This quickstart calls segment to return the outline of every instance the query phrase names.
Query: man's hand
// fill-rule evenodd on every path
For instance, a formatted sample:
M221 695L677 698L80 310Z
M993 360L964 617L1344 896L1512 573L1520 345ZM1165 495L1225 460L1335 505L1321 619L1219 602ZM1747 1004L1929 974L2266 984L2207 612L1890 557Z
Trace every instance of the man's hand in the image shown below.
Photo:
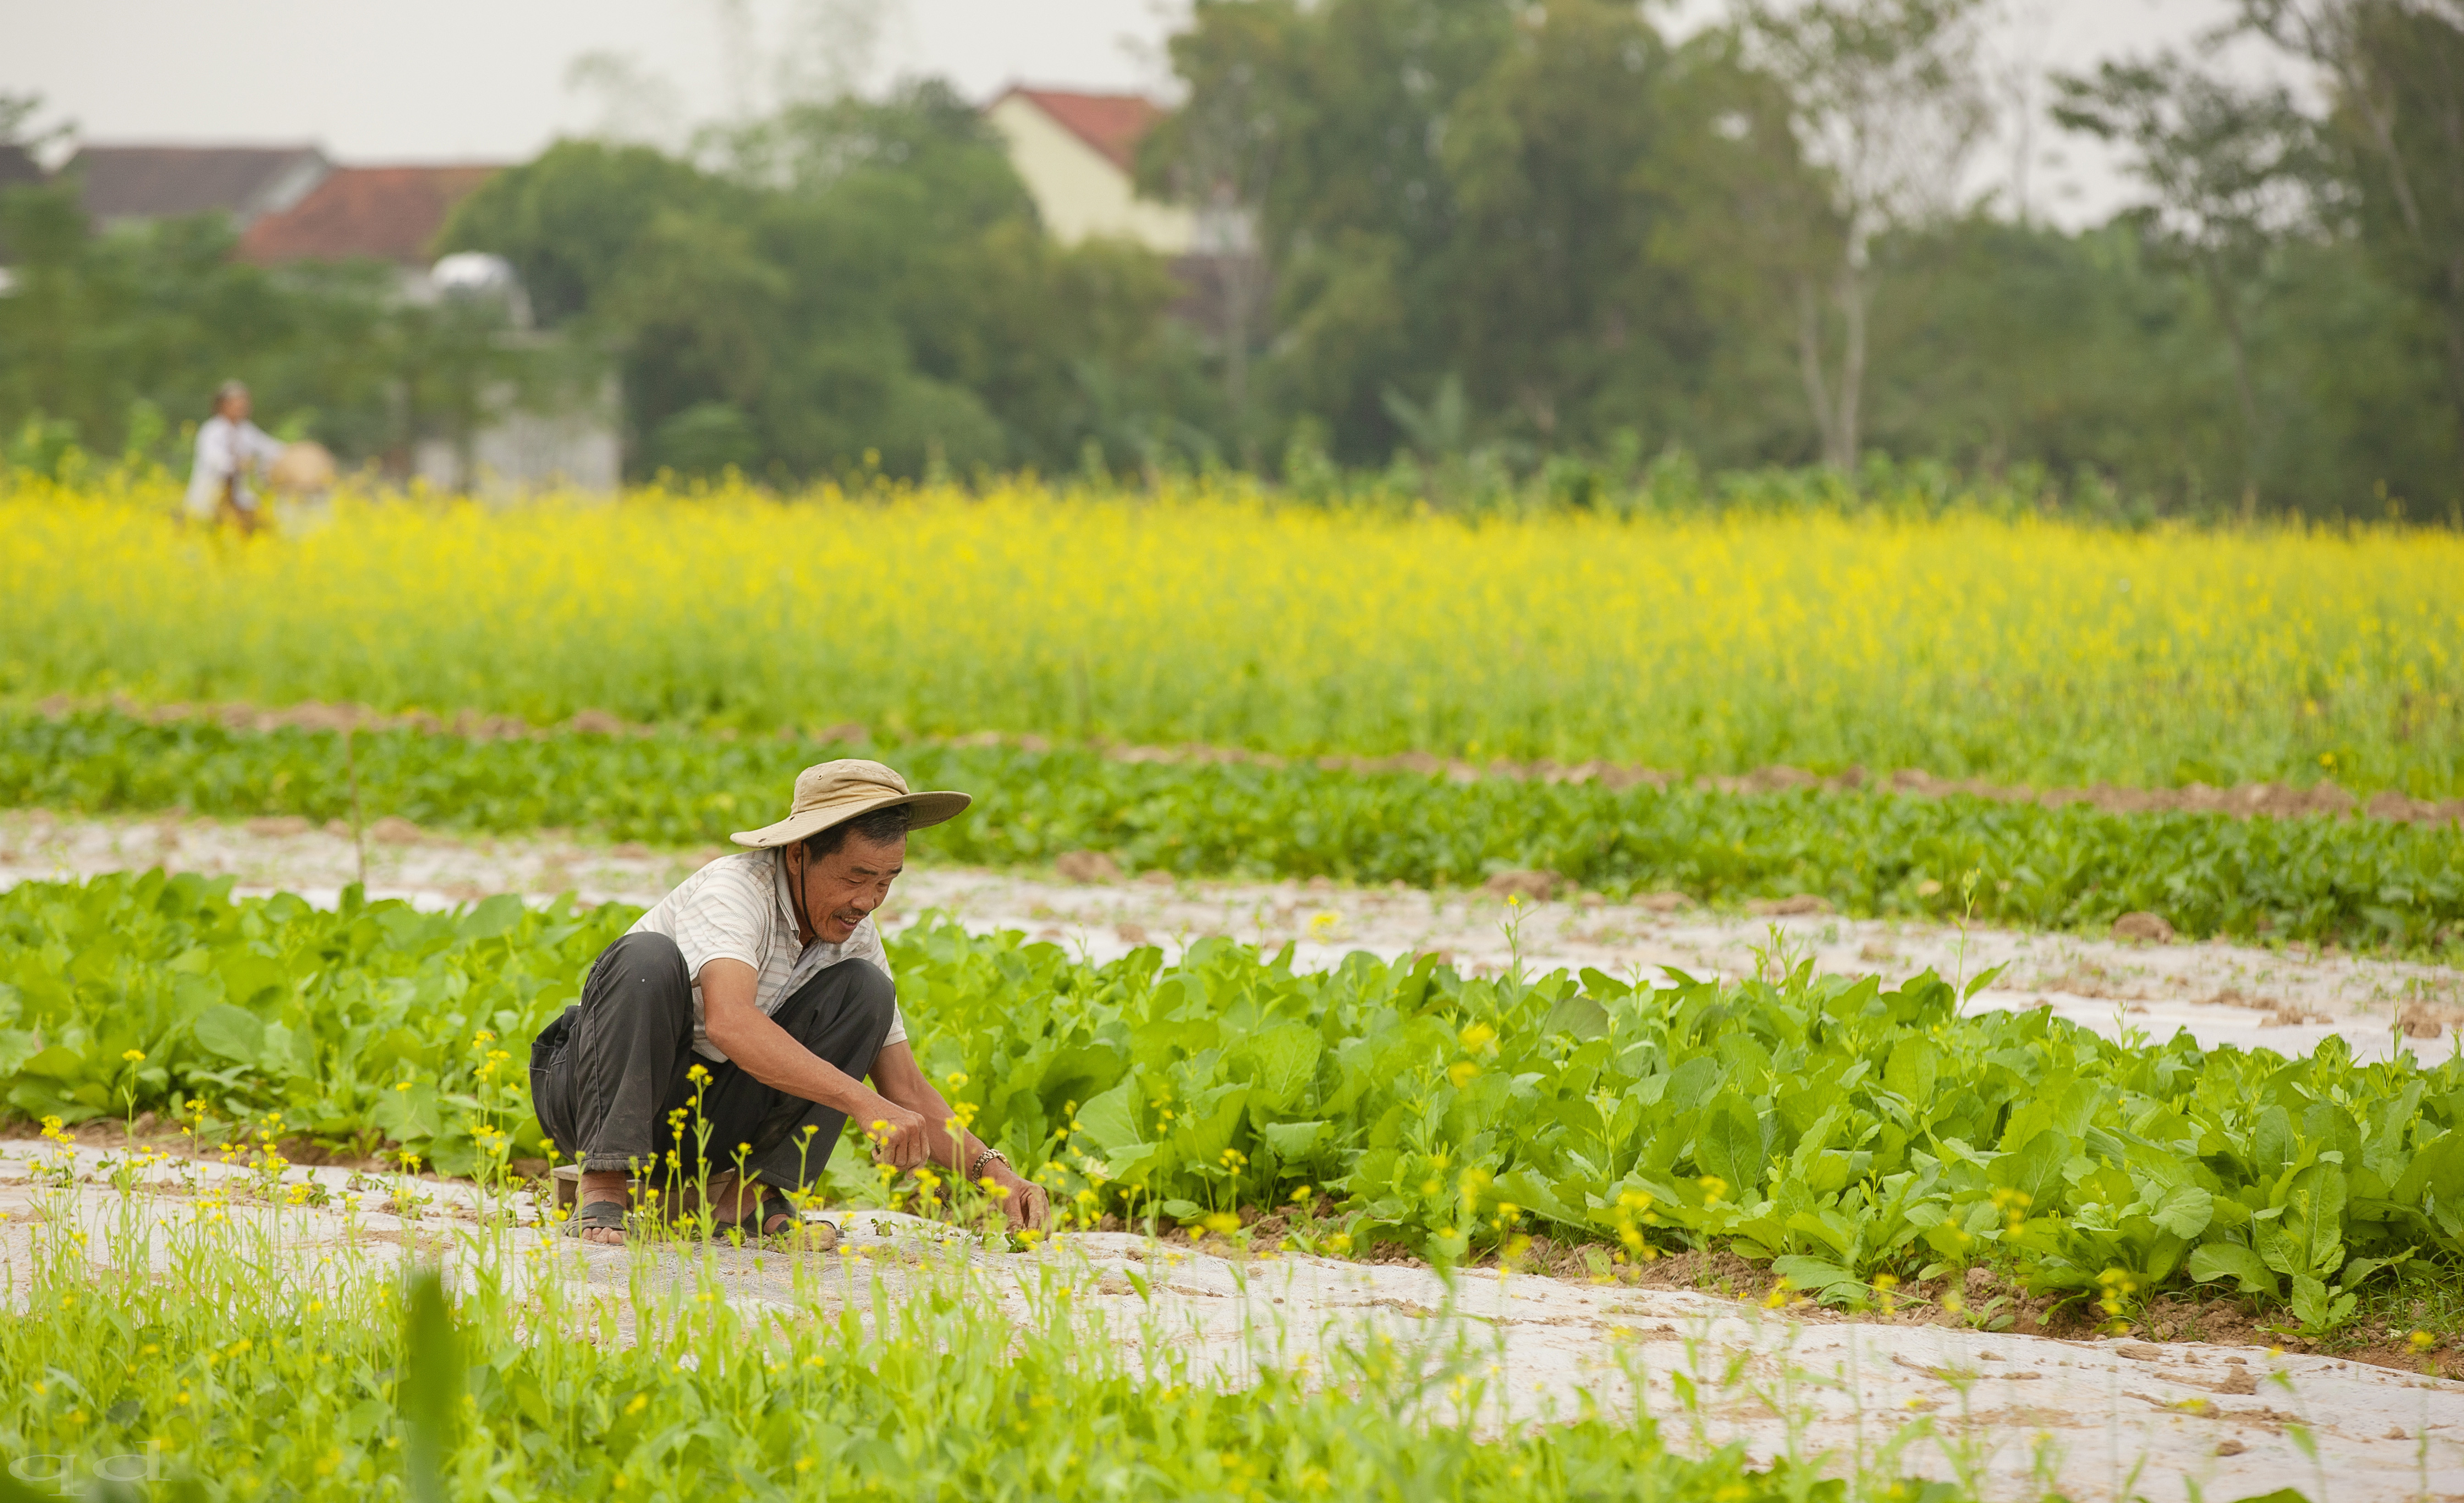
M1049 1230L1050 1213L1048 1193L1045 1187L1018 1176L1005 1165L997 1163L988 1166L988 1176L999 1188L1006 1191L1000 1201L1010 1230L1032 1229L1040 1232Z
M878 1105L863 1122L866 1135L872 1144L875 1161L909 1170L931 1159L931 1140L924 1116L881 1097Z

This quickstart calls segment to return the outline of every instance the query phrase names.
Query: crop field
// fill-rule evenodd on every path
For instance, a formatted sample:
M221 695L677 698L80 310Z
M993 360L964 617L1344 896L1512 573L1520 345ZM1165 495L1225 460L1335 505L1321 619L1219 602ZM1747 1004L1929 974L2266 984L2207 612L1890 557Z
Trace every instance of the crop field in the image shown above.
M35 1171L37 1225L0 1222L11 1306L0 1322L0 1446L14 1455L159 1455L200 1496L695 1496L713 1476L757 1496L1593 1497L1926 1503L1988 1494L1985 1470L1901 1455L1694 1443L1604 1394L1535 1422L1474 1365L1397 1361L1374 1344L1220 1383L1170 1340L1088 1325L1054 1271L1072 1237L1538 1281L1639 1298L1668 1268L1794 1319L1920 1320L1982 1340L2228 1332L2442 1374L2464 1311L2464 1051L2217 1048L1971 1005L1988 975L1823 974L1774 931L1751 976L1472 969L1437 954L1353 955L1319 971L1221 936L1106 960L928 915L889 940L919 1060L971 1128L1052 1189L1059 1226L1043 1249L971 1233L1013 1289L829 1264L839 1294L760 1304L719 1245L635 1246L623 1299L578 1302L542 1272L568 1244L490 1212L435 1231L447 1285L261 1240L280 1214L334 1213L301 1163L390 1187L393 1248L418 1249L421 1185L532 1194L550 1156L528 1101L527 1048L638 907L500 895L453 908L135 870L0 889L0 1120L117 1166ZM509 509L343 497L324 522L248 544L174 525L143 486L0 491L0 806L123 818L192 816L705 849L771 817L799 767L869 755L980 802L917 839L917 859L1042 875L1079 852L1194 891L1229 878L1462 890L1511 874L1564 896L1683 894L1727 914L1770 899L1898 922L2106 933L2126 913L2262 954L2299 943L2453 964L2464 953L2464 827L2424 801L2464 797L2464 542L2390 529L2105 532L1951 505L1464 518L1276 501L1232 484L1155 496L1011 485L772 497L730 489ZM2122 810L2027 790L2261 784L2381 798L2372 815ZM850 1137L825 1182L832 1208L963 1222L972 1187L875 1168ZM216 1158L261 1185L158 1237L143 1173ZM1878 776L1898 768L2000 786L1968 792Z
M1296 754L1404 752L1639 763L1686 773L1909 767L2032 784L2339 783L2434 798L2464 792L2464 603L2454 591L2464 542L2445 533L2126 534L1958 513L1897 520L1891 509L1624 519L1575 513L1481 522L1290 506L1210 491L1161 497L1059 494L1030 487L772 501L735 491L495 513L469 506L341 504L331 526L265 548L219 548L137 500L33 486L0 498L0 696L126 692L143 700L335 701L510 713L547 725L590 708L631 721L751 730L859 724L886 742L994 730L1074 739L1218 743Z
M2464 1063L2355 1065L2337 1044L2301 1059L2173 1042L2118 1045L2037 1013L1962 1014L1960 991L1928 973L1896 989L1779 969L1764 982L1653 989L1598 973L1467 980L1430 957L1302 975L1248 948L1207 940L1168 969L1152 948L1099 968L1042 946L928 924L891 942L904 1009L918 1022L919 1058L979 1134L1053 1187L1075 1221L1163 1215L1174 1226L1297 1205L1306 1252L1396 1244L1454 1263L1549 1235L1624 1264L1711 1242L1773 1265L1799 1289L1848 1298L1992 1259L2044 1292L2124 1310L2154 1293L2203 1281L2289 1301L2295 1318L2321 1335L2349 1321L2368 1275L2464 1231ZM573 996L589 961L639 910L537 910L499 897L457 916L352 901L326 912L286 896L232 902L222 883L155 875L18 886L0 896L0 972L15 1010L0 1046L10 1105L37 1119L209 1115L224 1134L264 1123L365 1156L382 1138L457 1176L545 1152L509 1063Z
M2329 818L2247 819L2207 813L2117 814L1962 795L1735 794L1701 787L1454 780L1420 773L1114 760L1086 748L876 745L669 731L647 737L567 731L540 738L474 738L401 729L356 736L295 728L235 731L205 718L161 723L101 708L61 716L0 711L0 802L101 814L182 809L225 817L281 816L349 821L356 785L361 818L401 817L428 829L513 834L555 824L662 846L715 847L815 760L852 753L890 759L919 783L967 788L983 798L965 819L934 831L927 843L935 858L998 866L1043 866L1074 850L1113 852L1126 867L1190 877L1326 877L1365 883L1475 886L1496 871L1549 870L1596 891L1675 891L1725 904L1815 895L1851 914L1982 920L2100 932L2125 911L2157 911L2185 934L2257 936L2444 955L2464 948L2464 836L2450 824Z

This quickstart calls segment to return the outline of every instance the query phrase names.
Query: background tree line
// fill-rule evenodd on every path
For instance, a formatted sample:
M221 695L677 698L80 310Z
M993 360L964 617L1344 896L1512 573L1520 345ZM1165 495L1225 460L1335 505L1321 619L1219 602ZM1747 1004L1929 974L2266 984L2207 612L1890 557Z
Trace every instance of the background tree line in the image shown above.
M1739 0L1727 23L1672 41L1641 7L1604 0L1201 0L1170 52L1187 97L1142 150L1148 191L1245 210L1259 252L1203 325L1174 315L1181 290L1162 258L1126 244L1056 245L980 116L940 83L798 103L674 153L604 141L564 141L466 200L435 247L509 256L560 347L617 362L634 470L738 468L784 484L872 464L897 473L1249 467L1310 490L1369 470L1448 503L1536 485L1577 497L1679 465L1712 471L1817 465L1852 474L1883 455L2136 495L2170 509L2445 516L2464 503L2464 5L2457 0L2244 0L2238 25L2317 76L2324 108L2216 73L2202 53L2127 58L2053 84L2052 123L2114 142L2143 189L2135 207L2084 231L2052 227L2013 194L1965 191L1999 115L1982 0ZM226 233L203 223L93 236L61 189L15 189L0 205L16 291L0 300L0 424L107 449L150 442L227 370L256 381L268 411L356 456L378 452L496 368L502 349L443 311L394 306L374 276L349 268L267 272L231 263Z

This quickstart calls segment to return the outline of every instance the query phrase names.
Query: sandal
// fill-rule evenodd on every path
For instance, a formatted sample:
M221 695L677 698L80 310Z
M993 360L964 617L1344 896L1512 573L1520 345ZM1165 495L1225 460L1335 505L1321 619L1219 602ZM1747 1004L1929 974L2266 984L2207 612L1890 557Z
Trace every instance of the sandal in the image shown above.
M597 1200L578 1205L559 1228L561 1235L579 1238L584 1231L603 1230L624 1232L627 1227L628 1208L623 1201Z

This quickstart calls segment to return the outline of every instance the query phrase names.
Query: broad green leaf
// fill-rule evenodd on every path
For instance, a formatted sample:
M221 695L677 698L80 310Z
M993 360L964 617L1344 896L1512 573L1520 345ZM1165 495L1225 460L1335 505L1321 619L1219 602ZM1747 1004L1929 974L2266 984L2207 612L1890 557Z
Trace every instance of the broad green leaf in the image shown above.
M2016 1202L2016 1208L2032 1216L2042 1215L2057 1208L2064 1183L2063 1168L2077 1147L2071 1139L2058 1129L2048 1127L2036 1133L2014 1152L2002 1154L1991 1161L1987 1171L1989 1182L2025 1199Z
M1717 1091L1723 1074L1720 1062L1710 1056L1698 1056L1678 1065L1672 1073L1663 1099L1669 1110L1681 1118L1697 1110Z
M1137 1081L1129 1078L1081 1105L1077 1114L1080 1141L1104 1152L1139 1140L1144 1135L1136 1117L1143 1103L1139 1099Z
M2279 1292L2277 1274L2251 1250L2236 1244L2217 1242L2201 1245L2192 1251L2188 1266L2190 1276L2203 1283L2230 1277L2237 1280L2237 1292L2274 1296Z
M1705 1112L1697 1135L1696 1161L1705 1172L1726 1183L1727 1200L1750 1200L1760 1188L1764 1165L1764 1148L1761 1122L1744 1098L1732 1090L1718 1097Z
M202 1012L193 1022L192 1033L201 1046L220 1057L239 1063L253 1065L260 1064L265 1049L265 1026L257 1016L242 1009L226 1004L217 1004Z
M2146 1209L2146 1215L2160 1228L2179 1237L2194 1238L2204 1232L2213 1218L2213 1196L2204 1188L2187 1185L2177 1187L2166 1193L2161 1202Z
M1862 1289L1864 1285L1853 1273L1831 1262L1803 1255L1783 1255L1772 1260L1772 1272L1788 1280L1792 1288L1820 1299L1835 1289Z
M1541 1025L1542 1035L1570 1034L1576 1038L1587 1040L1603 1036L1608 1033L1610 1018L1604 1008L1588 993L1577 992L1556 1002Z
M1316 1029L1296 1022L1282 1024L1247 1037L1234 1052L1235 1059L1245 1063L1253 1088L1252 1102L1276 1110L1296 1103L1306 1093L1313 1080L1324 1044Z
M512 931L523 917L524 904L518 895L507 893L491 896L473 906L458 925L460 936L466 940L495 938Z
M1934 1103L1935 1089L1940 1077L1940 1052L1930 1038L1916 1036L1902 1040L1892 1049L1885 1071L1885 1082L1891 1090L1908 1101L1921 1121L1929 1113Z
M1260 1135L1287 1164L1305 1160L1325 1138L1329 1123L1322 1121L1262 1124L1257 1129Z

